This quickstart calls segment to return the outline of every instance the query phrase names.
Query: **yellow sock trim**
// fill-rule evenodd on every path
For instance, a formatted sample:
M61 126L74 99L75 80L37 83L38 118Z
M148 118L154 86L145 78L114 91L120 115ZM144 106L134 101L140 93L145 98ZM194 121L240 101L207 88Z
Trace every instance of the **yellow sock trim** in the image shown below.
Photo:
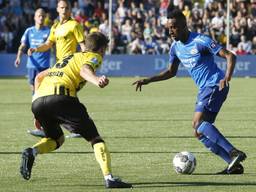
M102 143L97 143L93 145L95 156L97 161L100 165L102 172L104 176L111 174L111 160L109 151L108 151L106 146L104 142L100 142Z
M57 145L56 141L50 138L44 138L42 139L38 142L38 143L33 146L33 148L37 148L38 154L48 153L55 150L57 146Z

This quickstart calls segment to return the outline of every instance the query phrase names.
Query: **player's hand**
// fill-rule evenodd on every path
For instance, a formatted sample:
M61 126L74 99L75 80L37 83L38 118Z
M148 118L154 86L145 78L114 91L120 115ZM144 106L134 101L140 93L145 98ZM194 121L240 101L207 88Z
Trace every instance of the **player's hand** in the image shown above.
M28 56L31 56L33 52L37 51L36 50L35 48L29 48L27 52Z
M18 58L17 57L14 63L14 64L16 68L19 67L20 63L20 59Z
M132 85L136 85L136 91L139 91L137 90L141 91L142 85L145 85L149 83L148 79L143 79L135 81Z
M103 88L108 85L109 81L109 79L107 77L103 75L103 76L100 77L98 82L98 86L101 88Z
M219 91L220 91L224 88L229 86L229 84L230 78L225 77L225 78L220 80L219 85Z

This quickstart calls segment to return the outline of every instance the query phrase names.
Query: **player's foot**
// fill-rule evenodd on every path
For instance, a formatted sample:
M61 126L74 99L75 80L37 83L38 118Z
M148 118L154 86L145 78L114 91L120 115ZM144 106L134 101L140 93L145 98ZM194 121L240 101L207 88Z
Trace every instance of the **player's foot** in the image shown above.
M215 174L222 174L220 175L225 174L243 174L244 173L244 169L242 165L241 164L237 164L237 165L233 167L229 172L228 169L229 168L226 168L222 171Z
M25 149L22 153L22 158L21 162L20 171L21 174L24 179L29 180L31 176L32 167L35 159L35 157L34 157L32 148L29 148Z
M126 183L117 178L112 178L114 179L109 179L105 180L105 184L106 188L132 188L132 185L128 183Z
M83 137L79 134L75 133L71 133L71 134L66 136L66 138L80 138Z
M241 164L239 163L246 159L246 157L247 157L245 153L239 150L235 149L233 149L230 154L231 158L232 158L232 162L229 164L227 170L228 168L228 172L230 172L232 169L234 167L239 164Z
M41 138L45 137L45 134L43 130L35 129L33 130L28 130L27 132L32 135L38 137L43 137Z

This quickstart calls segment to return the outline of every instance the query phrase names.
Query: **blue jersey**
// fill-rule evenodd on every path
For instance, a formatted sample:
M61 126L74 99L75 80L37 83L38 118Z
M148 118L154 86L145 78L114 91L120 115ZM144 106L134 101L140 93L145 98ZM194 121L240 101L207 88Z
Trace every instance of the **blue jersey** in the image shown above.
M21 43L26 45L26 47L31 48L35 48L39 46L44 43L47 39L50 33L50 29L47 27L43 27L39 30L34 26L32 27L27 28L21 39ZM50 65L50 50L46 52L35 52L29 57L28 58L27 64L27 68L35 68L33 69L48 68Z
M171 65L175 61L179 61L188 71L194 81L199 88L209 87L213 86L218 85L220 80L224 78L224 74L222 70L218 68L217 64L214 61L214 56L223 48L206 35L190 32L189 37L186 43L182 43L181 41L174 41L170 49L170 56L169 60Z

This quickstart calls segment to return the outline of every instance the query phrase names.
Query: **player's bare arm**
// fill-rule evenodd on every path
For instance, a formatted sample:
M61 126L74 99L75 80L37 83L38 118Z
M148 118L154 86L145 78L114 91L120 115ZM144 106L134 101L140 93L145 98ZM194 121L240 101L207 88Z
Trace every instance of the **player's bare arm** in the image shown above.
M49 69L47 69L43 71L38 74L35 79L34 88L35 91L38 89L43 79L47 76Z
M15 67L18 67L20 65L21 57L26 46L25 44L21 44L18 49L17 56L16 57L15 64L14 62Z
M50 49L53 45L54 44L50 41L48 39L45 43L36 48L29 48L27 53L29 57L30 56L31 56L33 52L44 52Z
M221 49L218 54L221 57L225 58L227 62L227 67L225 75L225 78L220 81L219 89L222 90L226 85L227 87L229 80L230 82L235 66L236 60L236 56L231 52L225 49Z
M103 88L108 85L109 81L109 79L105 76L104 75L99 77L95 75L95 73L93 69L90 65L84 64L80 72L81 77L82 77L87 81L101 88Z
M158 75L143 79L135 81L133 84L134 85L136 85L136 91L141 91L142 85L144 85L148 84L152 82L161 81L169 79L175 76L176 76L178 68L178 66L179 66L177 62L173 62L175 63L171 64L167 70L162 72Z

